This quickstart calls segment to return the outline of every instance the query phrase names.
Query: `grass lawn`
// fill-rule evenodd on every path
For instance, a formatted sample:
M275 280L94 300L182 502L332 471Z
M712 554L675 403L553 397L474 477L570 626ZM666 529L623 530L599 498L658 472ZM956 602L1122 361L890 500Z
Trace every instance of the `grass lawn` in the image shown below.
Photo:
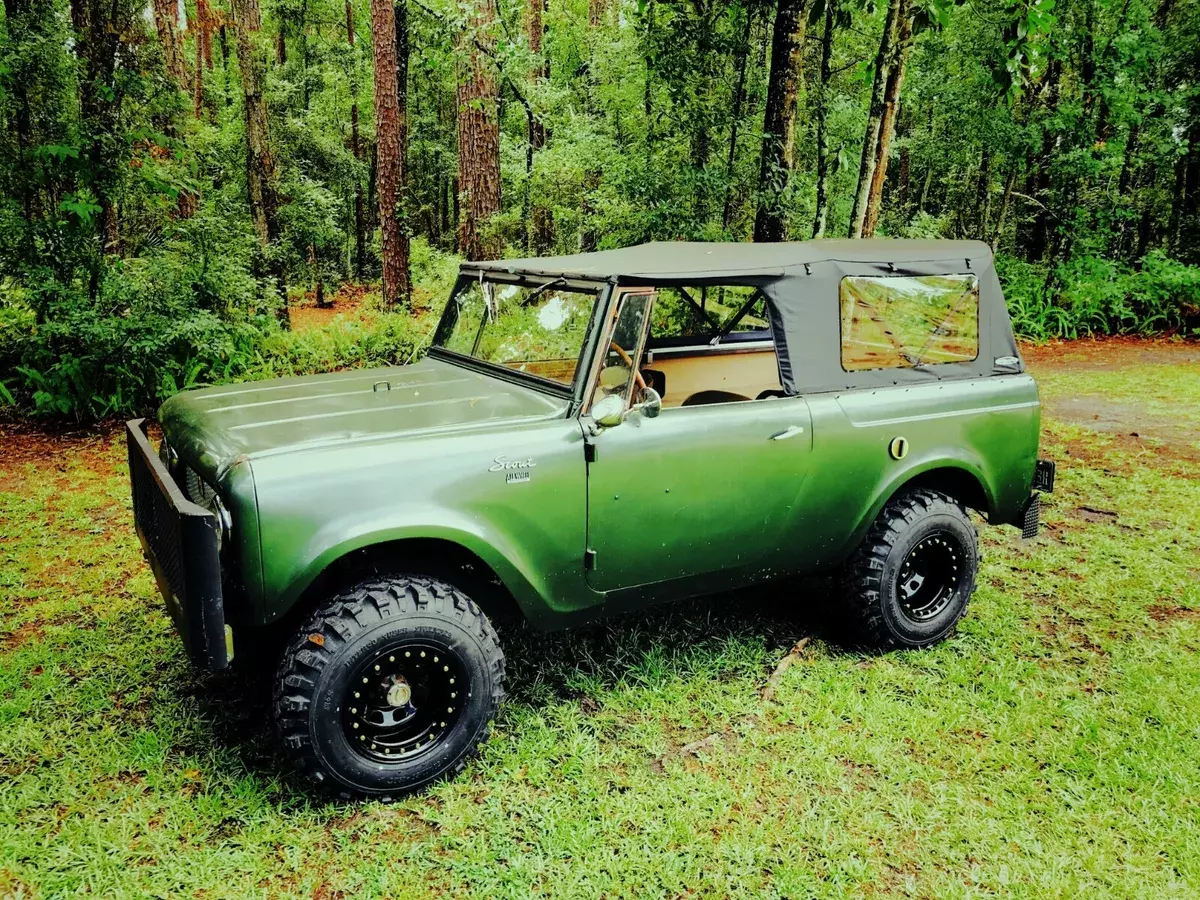
M279 764L265 726L266 703L252 681L196 674L185 661L132 533L120 433L56 436L0 431L0 896L405 897L473 894L490 897L839 897L843 896L1200 897L1200 360L1122 353L1112 368L1076 364L1061 354L1034 355L1049 407L1042 454L1058 460L1058 489L1045 500L1043 537L1023 544L1013 529L982 529L984 559L977 594L957 636L931 651L869 656L849 651L828 637L829 586L823 581L682 605L567 634L502 633L509 655L510 695L493 738L460 779L393 806L319 803ZM781 657L803 636L810 639L766 702L761 691ZM1161 431L1175 414L1192 425L1158 438L1121 419L1141 411ZM1102 431L1070 405L1082 397L1107 405Z

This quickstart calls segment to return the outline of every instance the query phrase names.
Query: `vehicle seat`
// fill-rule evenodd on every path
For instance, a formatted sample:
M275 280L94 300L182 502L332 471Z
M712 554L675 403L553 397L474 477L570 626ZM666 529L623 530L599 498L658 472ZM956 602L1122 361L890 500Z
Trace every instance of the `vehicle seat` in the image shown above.
M745 401L749 402L750 398L736 393L718 390L702 390L691 395L680 404L685 407L690 406Z
M642 374L648 386L652 388L659 394L660 398L665 398L667 393L666 386L666 373L660 370L652 369L642 369Z

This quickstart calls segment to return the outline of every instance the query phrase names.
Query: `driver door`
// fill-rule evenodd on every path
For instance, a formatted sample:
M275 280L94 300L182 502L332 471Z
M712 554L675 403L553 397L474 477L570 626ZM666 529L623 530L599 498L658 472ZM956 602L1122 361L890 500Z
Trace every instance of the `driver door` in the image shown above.
M588 466L588 548L592 553L588 582L597 591L612 591L689 578L740 571L748 582L787 568L796 557L805 514L802 497L812 451L811 418L803 397L787 397L664 409L654 418L633 410L622 424L600 430L593 437L595 456ZM614 392L623 392L628 405L641 399L636 366L643 351L653 293L629 292L621 296L602 370L597 374L594 400Z

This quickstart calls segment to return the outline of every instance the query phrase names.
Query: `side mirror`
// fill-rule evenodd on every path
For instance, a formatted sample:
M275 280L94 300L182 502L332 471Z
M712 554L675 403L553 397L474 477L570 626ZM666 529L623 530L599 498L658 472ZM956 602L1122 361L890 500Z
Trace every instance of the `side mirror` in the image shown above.
M660 414L662 407L662 398L654 388L646 387L644 390L644 398L642 402L633 405L630 409L629 413L639 412L647 418L655 418Z
M624 398L618 394L611 394L600 399L591 407L591 417L596 424L602 427L613 427L622 423L625 417L625 407Z

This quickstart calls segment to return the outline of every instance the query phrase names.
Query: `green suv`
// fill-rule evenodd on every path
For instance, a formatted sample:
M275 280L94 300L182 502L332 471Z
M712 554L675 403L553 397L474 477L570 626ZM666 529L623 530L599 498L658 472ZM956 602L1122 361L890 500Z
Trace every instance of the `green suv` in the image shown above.
M414 365L200 389L173 396L158 412L164 440L156 452L140 419L127 427L136 529L179 634L196 665L212 669L264 655L278 634L274 711L283 746L303 770L346 796L394 797L460 770L485 736L503 696L505 659L489 617L513 610L541 630L562 627L612 612L809 573L839 572L865 644L879 648L925 647L946 637L966 610L978 567L977 539L967 508L1034 536L1038 526L1038 490L1052 490L1054 467L1037 459L1040 408L1036 388L1018 354L990 250L977 242L864 240L773 244L656 243L581 255L464 264L425 360Z

